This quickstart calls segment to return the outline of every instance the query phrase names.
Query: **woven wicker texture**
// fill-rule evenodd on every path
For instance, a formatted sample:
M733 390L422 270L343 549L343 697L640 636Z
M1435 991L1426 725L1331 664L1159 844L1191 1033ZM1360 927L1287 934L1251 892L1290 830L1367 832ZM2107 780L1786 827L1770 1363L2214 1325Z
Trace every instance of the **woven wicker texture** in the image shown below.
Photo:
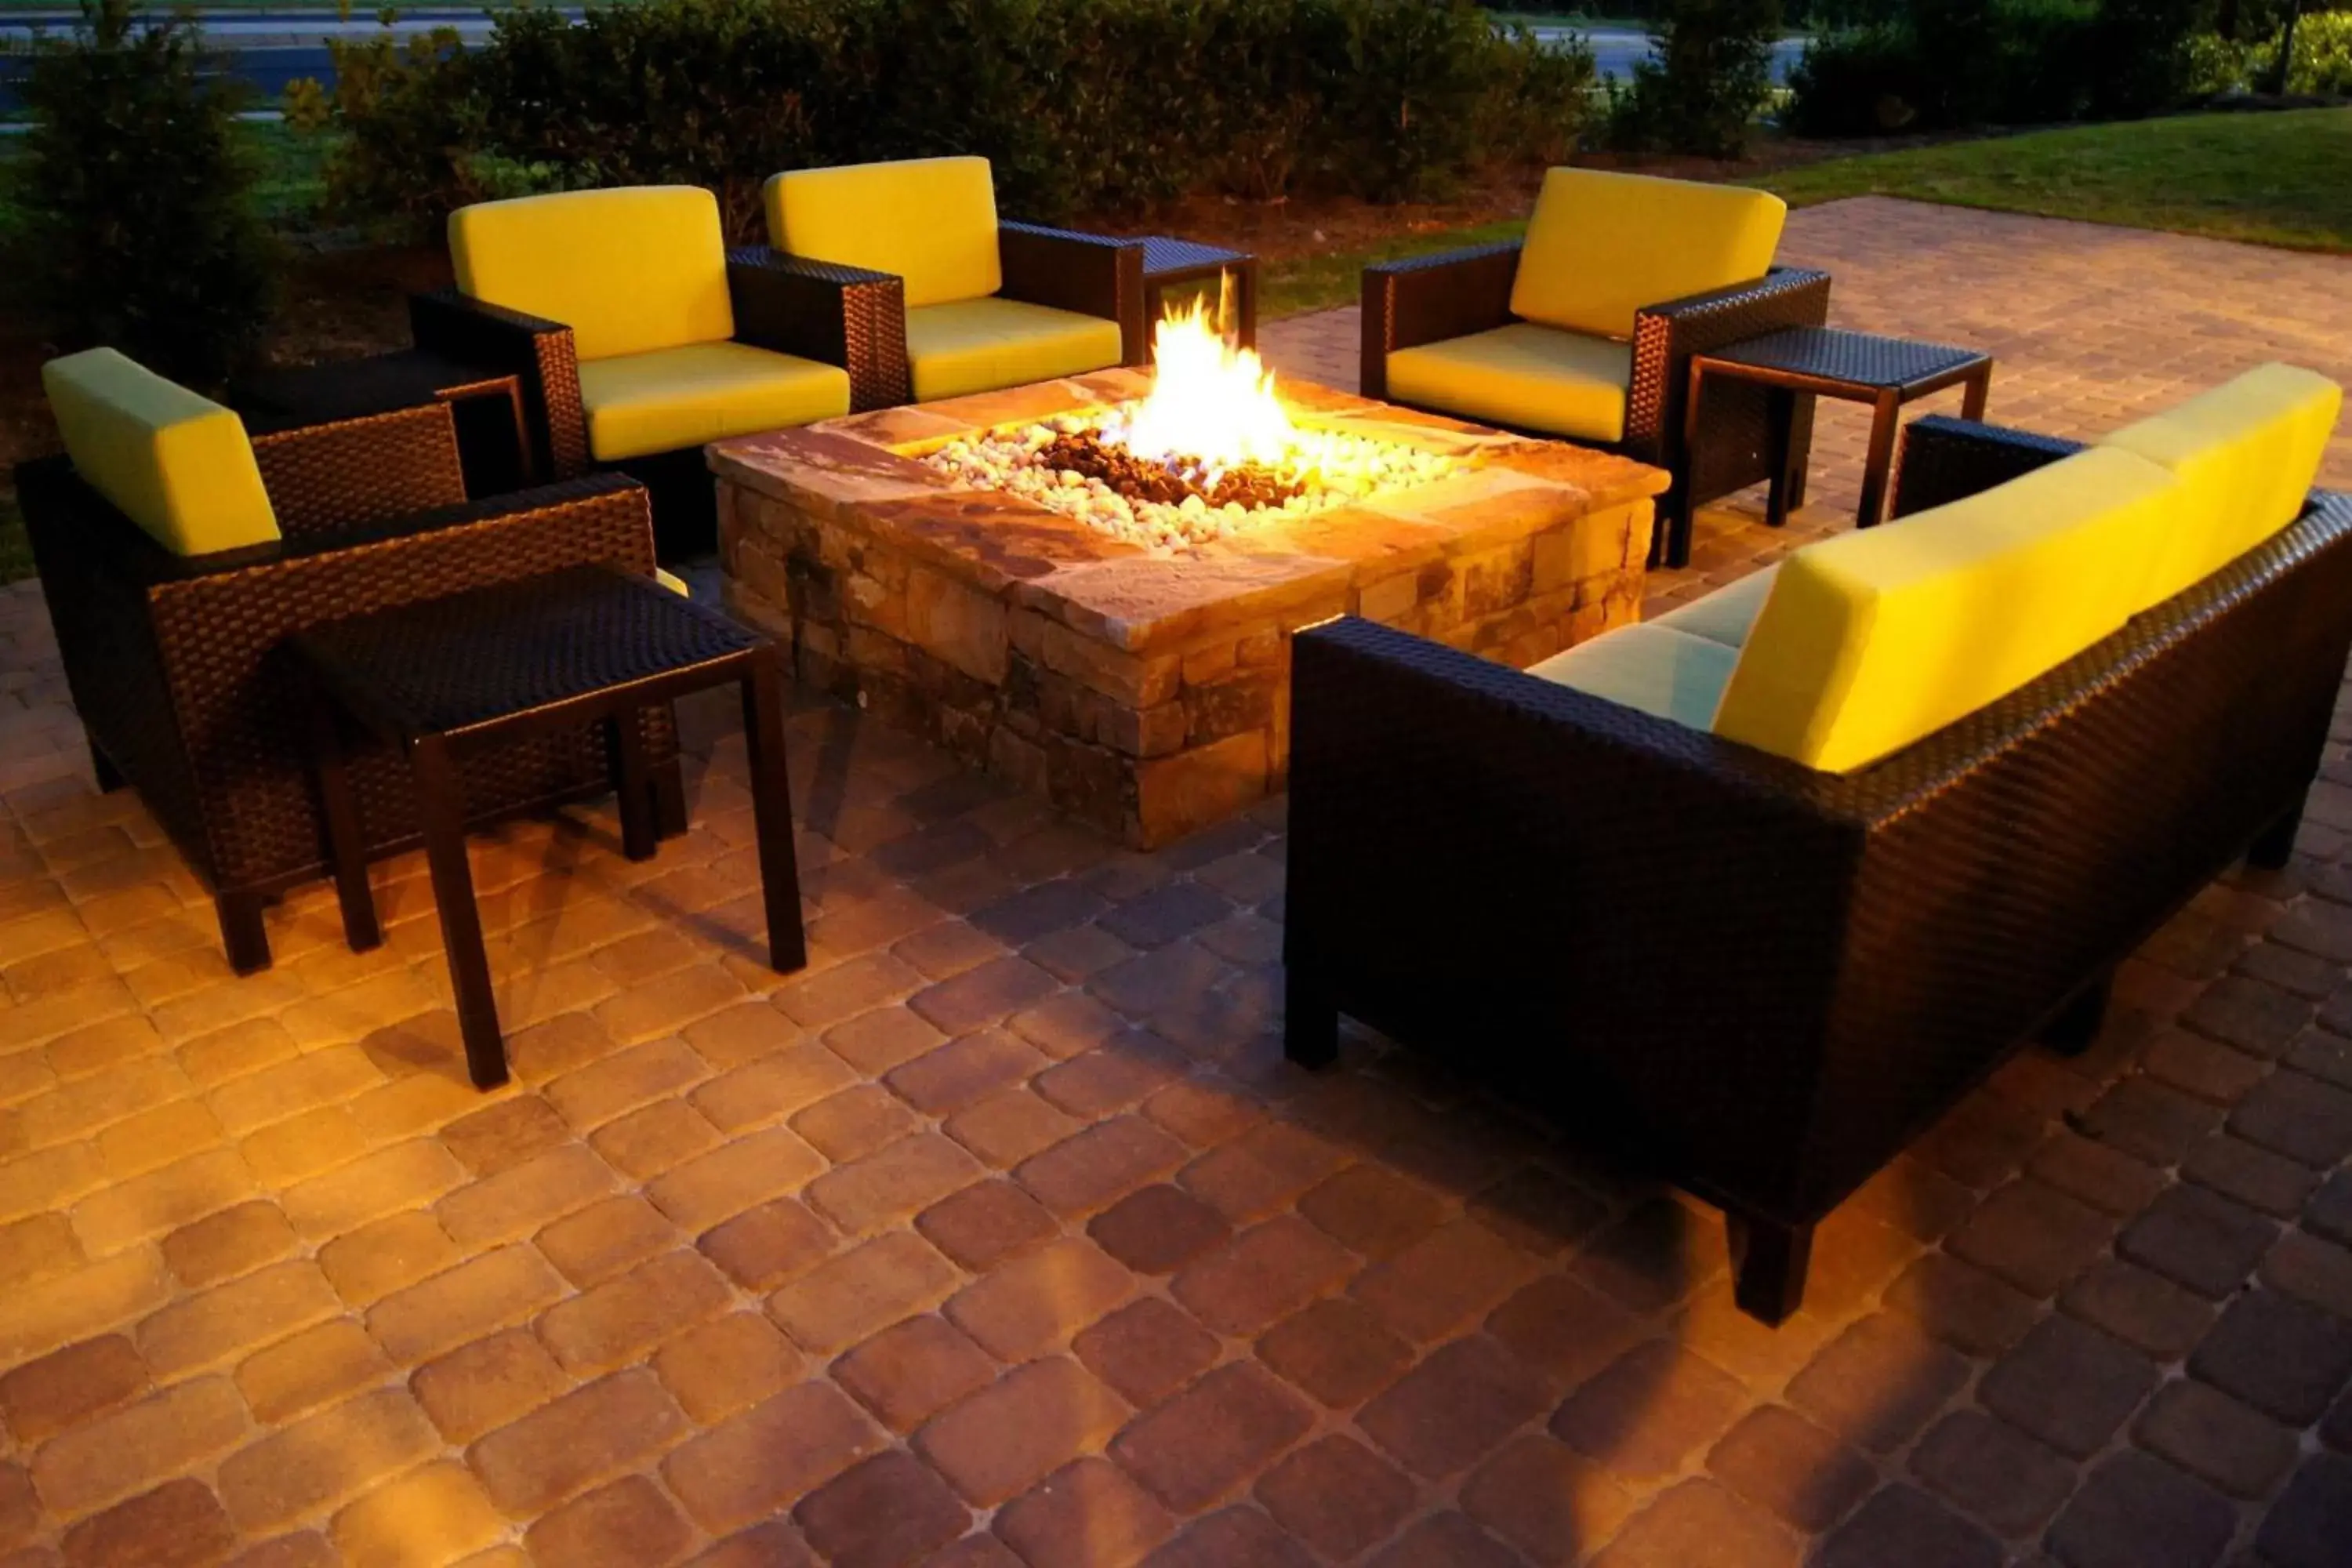
M249 898L322 873L322 846L307 775L306 706L283 639L311 625L573 564L600 562L649 574L653 554L644 492L618 477L583 479L372 527L326 532L210 558L171 557L79 480L61 458L20 468L20 490L75 703L93 742L135 787L196 869L223 899ZM601 738L587 729L488 752L467 763L469 812L492 816L600 786L606 770ZM382 750L362 750L352 762L366 843L373 852L411 839L416 826L404 767ZM646 735L656 763L675 756L675 731L666 712L648 712Z
M1143 284L1144 240L1097 236L1008 221L999 226L1003 297L1116 321L1121 327L1124 363L1134 365L1150 363Z
M1927 416L1910 423L1906 431L1895 485L1892 515L1902 516L1961 499L2082 449L2081 444L2039 434L1955 419L1946 416Z
M1249 259L1247 253L1171 237L1146 237L1143 240L1143 276L1147 279L1212 268L1223 268Z
M463 502L467 498L453 416L448 406L436 404L307 426L253 437L255 456L283 535L302 539L339 529L378 522Z
M411 335L418 347L457 361L520 375L541 471L559 479L584 473L590 463L584 411L580 399L575 345L569 326L471 300L453 289L410 296Z
M1870 768L1824 775L1365 622L1344 622L1299 635L1296 652L1286 952L1310 990L1403 1040L1426 1046L1573 1121L1622 1132L1690 1189L1753 1217L1801 1226L1827 1212L2071 996L2108 971L2302 797L2318 761L2352 635L2352 501L2325 496L2279 537L2026 688ZM1990 484L2015 468L2012 445L1996 432L1981 441ZM1963 440L1948 428L1938 463L1956 468Z
M729 253L729 275L740 341L845 367L851 380L853 412L903 405L911 398L911 376L906 343L903 280L890 274L790 255L761 246L741 247Z
M372 714L389 728L412 736L460 730L693 667L760 646L762 639L729 619L670 593L647 579L601 566L588 566L470 591L310 629L295 640L307 658L346 689L362 694Z
M1740 342L1714 353L1712 357L1740 364L1779 370L1869 387L1903 388L1982 361L1986 357L1981 352L1958 346L1821 327L1788 328Z

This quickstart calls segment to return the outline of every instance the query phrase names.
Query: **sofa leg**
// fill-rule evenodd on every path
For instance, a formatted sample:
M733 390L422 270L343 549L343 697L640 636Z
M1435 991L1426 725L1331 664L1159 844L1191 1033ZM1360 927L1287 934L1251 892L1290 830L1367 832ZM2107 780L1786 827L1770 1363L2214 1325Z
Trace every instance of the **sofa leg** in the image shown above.
M2037 1042L2060 1056L2079 1056L2095 1043L2104 1024L2112 987L2112 976L2105 976L2076 993L2040 1030Z
M1796 1226L1727 1215L1735 1274L1735 1300L1740 1310L1769 1326L1778 1326L1802 1305L1814 1228L1811 1225Z
M101 793L111 794L124 787L129 781L93 741L87 745L98 787Z
M2248 865L2255 869L2273 870L2282 869L2289 863L2304 814L2305 796L2299 794L2291 807L2277 817L2257 837L2245 857Z
M215 907L227 960L235 973L247 975L270 968L272 962L264 920L262 900L254 895L227 893L215 895Z
M1338 1057L1338 1008L1327 987L1307 975L1295 964L1285 971L1285 1050L1288 1059L1308 1068L1328 1067Z

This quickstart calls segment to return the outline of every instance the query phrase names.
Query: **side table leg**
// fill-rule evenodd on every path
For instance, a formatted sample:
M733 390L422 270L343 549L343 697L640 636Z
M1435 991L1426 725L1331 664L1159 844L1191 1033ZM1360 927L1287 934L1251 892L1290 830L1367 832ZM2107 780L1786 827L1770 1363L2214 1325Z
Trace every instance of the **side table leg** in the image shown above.
M605 719L603 728L613 775L622 829L624 853L632 862L651 859L656 849L655 806L639 712L633 709Z
M754 651L741 686L745 731L772 965L778 973L793 973L807 963L800 901L782 721L781 682L776 650L772 646Z
M1791 450L1796 394L1791 390L1775 387L1767 391L1767 447L1770 467L1766 511L1767 526L1780 528L1785 526L1791 506Z
M1965 384L1962 412L1962 418L1971 421L1982 421L1989 398L1990 381L1992 366L1989 359Z
M1861 500L1857 513L1857 528L1875 526L1881 520L1895 442L1900 425L1900 404L1895 393L1886 392L1876 398L1864 474Z
M354 795L351 785L341 722L331 698L320 692L314 694L311 709L312 751L330 858L348 947L354 952L372 951L383 941L370 885Z
M1689 369L1682 433L1674 487L1667 494L1671 503L1662 522L1665 537L1662 556L1652 563L1679 569L1688 564L1695 531L1696 502L1693 479L1701 436L1701 409L1706 366L1695 359Z
M1258 263L1254 255L1238 267L1240 304L1240 340L1242 347L1255 349L1256 345L1258 277Z
M429 735L415 743L412 758L431 879L472 1081L484 1089L505 1083L509 1076L467 857L462 779L444 739Z

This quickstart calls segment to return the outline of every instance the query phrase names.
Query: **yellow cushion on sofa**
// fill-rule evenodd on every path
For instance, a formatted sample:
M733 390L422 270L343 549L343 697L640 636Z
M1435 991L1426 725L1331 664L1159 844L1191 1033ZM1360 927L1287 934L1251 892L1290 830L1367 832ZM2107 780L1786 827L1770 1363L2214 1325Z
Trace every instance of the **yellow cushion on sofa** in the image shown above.
M1519 321L1496 329L1393 352L1387 358L1388 392L1398 401L1512 427L1612 443L1622 438L1631 372L1631 348L1626 342Z
M1534 209L1517 267L1510 303L1514 315L1570 331L1628 339L1637 309L1762 278L1772 263L1786 213L1785 202L1768 193L1724 185L1582 169L1556 168L1549 171Z
M1617 628L1531 666L1528 673L1696 730L1707 730L1738 657L1732 648L1654 623Z
M2138 608L2153 605L2188 587L2277 531L2302 511L2341 408L2344 394L2336 384L2313 371L2273 363L2249 372L2162 413L2114 432L2097 445L2137 454L2172 471L2190 495L2195 524L2173 531L2151 555Z
M1716 732L1824 771L1845 772L1874 762L1998 700L2118 629L2135 610L2147 539L2185 524L2189 497L2168 471L2130 453L2095 447L1948 506L1803 547L1784 561L1741 650L1714 721Z
M907 342L915 399L925 402L1103 369L1118 364L1124 353L1119 325L1114 321L1017 300L984 298L910 309L907 315Z
M1003 284L997 218L990 164L981 157L947 157L791 171L772 176L763 189L770 244L787 253L890 273L903 279L905 304L913 308L994 295Z
M449 244L458 289L471 298L571 326L579 359L590 361L731 338L734 329L719 216L714 195L693 186L639 186L562 193L479 204L459 208L448 219Z
M165 548L182 556L200 555L278 540L281 535L244 426L236 413L140 366L115 350L100 348L52 360L43 365L43 385L78 475Z
M593 362L580 366L580 381L593 456L606 462L702 445L710 441L845 415L849 410L850 388L846 372L839 367L731 342L698 344Z

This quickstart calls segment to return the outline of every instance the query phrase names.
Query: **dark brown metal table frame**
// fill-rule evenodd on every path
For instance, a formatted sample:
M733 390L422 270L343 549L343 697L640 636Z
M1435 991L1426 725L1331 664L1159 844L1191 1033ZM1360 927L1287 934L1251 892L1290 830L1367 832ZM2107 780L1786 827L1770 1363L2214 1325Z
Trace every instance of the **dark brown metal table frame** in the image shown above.
M509 1075L466 845L464 795L458 760L466 752L529 734L602 721L612 762L626 858L649 859L656 850L656 791L635 714L640 710L731 681L740 688L771 964L779 973L794 973L807 963L786 774L781 673L773 644L763 645L451 730L413 732L375 717L365 690L341 689L326 679L314 680L314 758L331 861L348 943L354 952L371 951L383 941L367 870L355 800L346 769L341 724L346 714L404 752L412 769L434 894L472 1081L480 1089L497 1088Z
M1226 272L1236 275L1236 309L1239 347L1255 347L1258 274L1258 258L1252 253L1225 250L1171 237L1148 237L1145 240L1144 283L1147 333L1162 315L1164 289L1172 285L1222 279ZM1222 259L1188 261L1154 267L1154 246L1181 247L1192 251L1215 252Z
M1916 380L1892 384L1878 384L1700 354L1691 357L1685 412L1685 447L1699 439L1703 384L1709 375L1732 377L1771 389L1769 437L1774 456L1768 489L1766 522L1775 528L1786 524L1792 484L1801 492L1802 475L1791 475L1788 450L1796 396L1809 395L1872 405L1874 412L1855 526L1868 529L1881 521L1903 405L1956 384L1966 384L1961 418L1980 422L1985 413L1994 361L1986 353ZM1688 539L1694 509L1685 501L1678 536Z

